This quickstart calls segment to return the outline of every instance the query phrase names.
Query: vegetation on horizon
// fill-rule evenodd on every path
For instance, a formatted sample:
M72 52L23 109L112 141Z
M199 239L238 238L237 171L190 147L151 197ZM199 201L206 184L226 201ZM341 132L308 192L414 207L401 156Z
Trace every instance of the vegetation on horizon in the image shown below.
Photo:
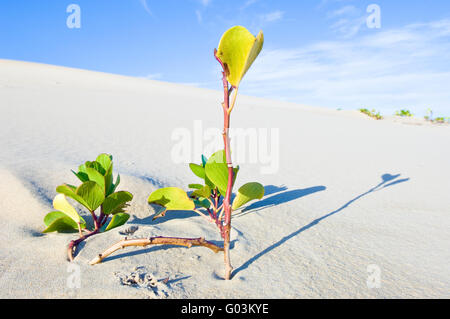
M428 109L427 111L427 115L425 116L424 117L425 120L430 122L433 123L442 124L446 123L450 123L450 117L439 117L433 118L433 113L432 109Z
M413 115L409 110L403 109L401 110L396 112L395 114L396 116L405 117L413 117Z
M359 109L360 112L369 116L377 120L382 120L383 118L383 117L380 112L378 112L374 109L371 111L365 108L361 108L363 109Z

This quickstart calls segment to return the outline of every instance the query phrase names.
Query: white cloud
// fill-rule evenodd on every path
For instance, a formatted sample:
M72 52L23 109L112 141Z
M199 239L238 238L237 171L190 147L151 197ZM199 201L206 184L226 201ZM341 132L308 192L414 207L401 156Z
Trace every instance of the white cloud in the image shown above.
M340 35L344 38L349 38L353 37L358 34L362 27L366 24L367 14L363 13L360 9L352 5L346 5L338 9L330 11L326 14L327 18L331 20L335 20L335 22L331 24L331 29L336 33Z
M282 19L284 15L284 12L278 10L265 14L259 16L259 17L262 22L274 22Z
M361 13L359 9L352 5L348 5L339 9L329 12L328 12L327 16L330 18L338 17L344 15L358 15Z
M306 104L356 109L361 107L376 108L390 114L398 108L409 108L419 114L430 108L443 115L450 116L450 92L448 85L450 78L450 20L442 20L429 23L410 25L396 29L376 31L366 36L360 36L351 40L319 42L303 47L292 49L264 50L249 73L241 88L248 93L273 98L282 98Z

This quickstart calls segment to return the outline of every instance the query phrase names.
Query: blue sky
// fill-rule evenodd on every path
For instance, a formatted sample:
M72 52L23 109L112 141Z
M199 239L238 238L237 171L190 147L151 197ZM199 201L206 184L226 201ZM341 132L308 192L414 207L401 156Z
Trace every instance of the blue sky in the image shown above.
M265 45L262 53L242 83L241 93L333 108L353 109L362 107L375 108L388 115L401 108L407 108L422 116L429 107L433 109L436 115L450 116L450 2L446 0L421 1L417 0L303 0L243 0L239 1L199 0L68 0L15 0L0 2L0 58L38 62L168 81L215 89L221 88L219 69L212 53L224 31L234 25L243 25L255 34L262 28L265 35ZM81 29L69 29L65 23L69 14L65 10L73 2L81 7ZM381 28L369 28L367 24L367 7L375 3L381 10Z

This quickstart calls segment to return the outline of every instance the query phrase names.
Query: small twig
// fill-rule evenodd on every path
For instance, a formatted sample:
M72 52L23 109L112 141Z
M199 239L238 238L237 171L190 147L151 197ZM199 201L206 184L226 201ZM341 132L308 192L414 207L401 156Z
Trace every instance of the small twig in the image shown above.
M94 265L102 262L105 258L109 256L118 250L128 247L135 246L145 247L151 245L171 245L184 246L190 248L193 246L202 246L210 249L217 253L224 249L212 243L207 241L203 238L189 239L191 238L182 238L160 237L151 237L153 238L139 239L125 239L115 244L100 254L90 262L90 265Z

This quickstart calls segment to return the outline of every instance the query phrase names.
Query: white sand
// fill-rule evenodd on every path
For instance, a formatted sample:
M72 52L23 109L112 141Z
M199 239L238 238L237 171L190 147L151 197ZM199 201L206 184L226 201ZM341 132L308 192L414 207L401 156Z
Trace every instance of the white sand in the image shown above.
M241 96L233 115L232 127L280 128L279 169L276 174L260 174L261 163L242 163L236 187L255 179L268 187L265 199L234 218L232 263L237 270L231 282L218 279L223 273L223 257L204 248L155 247L120 251L100 265L90 267L87 262L123 236L118 233L126 227L90 238L80 251L75 264L81 267L81 289L72 289L66 284L71 270L65 258L66 245L76 235L66 234L41 235L44 217L50 210L56 186L63 183L78 183L69 170L105 151L114 155L116 172L120 172L123 181L119 189L131 191L136 196L129 211L133 215L128 224L140 226L135 236L155 235L201 237L221 242L216 229L198 217L185 213L173 213L162 219L151 222L152 208L146 204L147 195L160 186L177 186L187 188L187 183L198 182L185 164L175 164L170 157L175 142L170 139L176 128L193 129L194 120L202 120L205 128L222 126L221 92L146 80L44 65L0 60L0 298L90 297L247 298L369 298L430 297L449 298L450 294L450 127L425 124L422 120L402 123L392 118L377 122L355 111L337 111ZM129 273L139 265L159 279L169 277L168 286L153 293L145 288L122 287L117 276ZM380 272L381 288L368 289L368 265L378 265ZM387 180L379 189L369 192L382 182L383 174ZM401 175L393 179L384 174Z

